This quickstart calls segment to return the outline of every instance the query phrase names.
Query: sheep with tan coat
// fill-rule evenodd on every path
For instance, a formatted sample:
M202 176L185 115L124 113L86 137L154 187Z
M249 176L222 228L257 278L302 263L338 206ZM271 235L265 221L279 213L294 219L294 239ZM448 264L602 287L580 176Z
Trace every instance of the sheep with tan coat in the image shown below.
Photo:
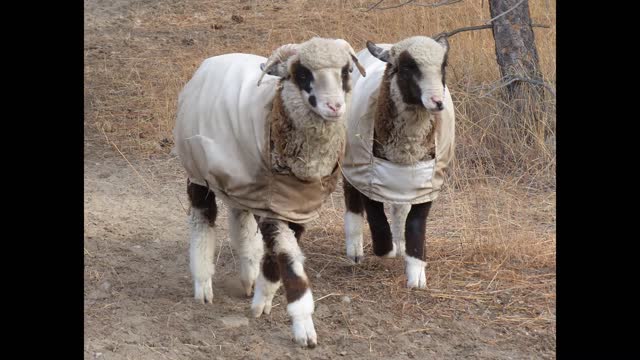
M213 295L212 282L215 241L214 229L217 211L216 198L220 198L231 210L229 217L231 241L240 260L240 279L248 296L255 287L251 308L254 315L269 314L276 291L283 283L288 304L287 311L291 317L294 339L301 345L315 347L317 338L312 318L314 303L307 276L303 267L304 256L298 245L305 223L317 217L317 212L324 200L335 188L339 174L339 163L344 155L345 137L345 120L351 96L350 74L353 65L358 66L354 51L345 40L314 38L301 44L288 44L277 49L269 59L249 54L227 54L206 59L179 96L177 117L174 133L176 150L188 175L188 192L191 203L191 231L190 266L194 281L195 299L210 303Z
M358 52L358 60L368 73L365 79L353 73L354 86L352 104L347 127L347 145L342 170L344 176L346 249L348 257L357 263L363 259L363 223L365 211L371 232L374 255L388 257L405 256L406 265L407 287L426 288L425 236L426 220L432 203L437 197L444 180L444 172L453 156L455 119L452 99L445 82L445 72L449 47L445 37L434 39L422 36L416 36L391 44L376 45L367 41L367 49ZM390 226L384 211L384 203L391 204L392 221Z

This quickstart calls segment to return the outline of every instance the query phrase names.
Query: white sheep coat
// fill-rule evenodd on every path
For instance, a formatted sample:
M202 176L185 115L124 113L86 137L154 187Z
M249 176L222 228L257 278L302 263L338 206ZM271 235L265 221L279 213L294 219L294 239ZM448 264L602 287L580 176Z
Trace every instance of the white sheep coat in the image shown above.
M347 124L347 140L345 157L342 164L342 173L349 183L370 199L382 202L396 204L417 204L436 200L444 180L444 172L454 155L455 120L453 104L449 90L445 87L444 101L445 109L439 113L435 113L435 134L436 158L428 161L421 161L411 165L402 165L373 156L374 118L379 88L387 64L371 55L368 50L364 49L358 53L359 63L365 67L367 76L363 77L354 71L352 78L354 84L352 102ZM379 44L382 49L390 49L392 44Z
M276 92L278 77L266 75L258 88L257 82L261 74L260 64L267 62L266 58L249 54L227 54L206 59L179 95L177 116L174 132L175 148L191 182L208 187L220 198L230 206L251 211L256 215L299 223L310 221L318 216L318 210L325 197L320 181L303 182L292 175L276 174L271 172L269 141L271 104Z

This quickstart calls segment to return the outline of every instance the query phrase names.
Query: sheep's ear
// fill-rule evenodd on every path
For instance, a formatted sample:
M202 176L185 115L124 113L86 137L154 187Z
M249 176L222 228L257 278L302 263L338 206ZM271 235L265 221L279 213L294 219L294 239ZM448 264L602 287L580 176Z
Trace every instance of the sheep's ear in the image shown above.
M285 64L278 62L279 63L274 63L270 68L265 71L265 68L266 64L261 62L260 66L260 70L266 73L266 74L280 77L284 77L287 75L286 66Z
M265 64L260 64L261 74L258 80L257 85L259 87L265 74L269 74L274 76L283 77L287 76L287 59L292 56L297 52L297 44L287 44L280 47L273 52Z
M275 64L269 69L268 68L267 74L283 78L288 76L288 73L287 62L279 62Z
M367 40L366 44L368 51L375 57L384 62L389 62L389 51L377 46L372 42Z
M442 46L444 47L447 52L449 49L449 45L447 37L443 35L436 37L436 42L437 42Z

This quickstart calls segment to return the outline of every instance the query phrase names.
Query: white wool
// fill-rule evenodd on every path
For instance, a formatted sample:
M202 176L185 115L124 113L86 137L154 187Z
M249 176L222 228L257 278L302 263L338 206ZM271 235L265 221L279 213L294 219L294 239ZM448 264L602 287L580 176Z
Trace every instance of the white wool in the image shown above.
M293 56L289 59L289 64L299 59L303 65L313 70L325 68L341 68L351 62L349 55L345 48L344 44L333 39L320 38L316 37L301 44L297 47L297 55Z
M432 38L421 36L415 36L403 40L393 45L389 50L392 61L395 61L402 52L406 50L410 53L418 65L433 65L440 66L446 53L446 49Z

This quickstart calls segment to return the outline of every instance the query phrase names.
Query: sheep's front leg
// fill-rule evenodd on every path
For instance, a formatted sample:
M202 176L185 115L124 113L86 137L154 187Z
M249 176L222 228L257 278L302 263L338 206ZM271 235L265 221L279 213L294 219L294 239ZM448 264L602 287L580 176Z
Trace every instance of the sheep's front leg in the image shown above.
M347 180L343 178L343 185L346 211L344 217L345 239L347 257L357 264L363 260L363 230L364 208L362 194L350 184Z
M391 206L392 220L391 229L394 246L395 249L390 252L389 257L401 256L405 256L405 236L406 220L409 212L411 208L411 204L403 205L395 205L395 204Z
M188 193L191 204L190 225L191 229L190 242L190 268L194 282L194 296L196 300L202 303L208 302L211 303L213 298L212 283L212 279L215 269L214 261L215 239L214 227L217 214L217 208L215 200L215 194L205 187L189 182L187 188Z
M395 245L392 240L392 236L388 220L384 211L384 204L380 202L370 199L363 195L364 204L371 233L374 255L379 256L390 257L395 256Z
M279 272L283 283L288 304L287 311L292 321L292 328L294 340L300 345L312 348L317 345L317 336L312 318L314 310L314 303L307 276L303 267L304 257L299 247L296 235L300 236L303 230L300 225L292 224L292 226L278 220L267 220L261 223L260 228L265 238L269 235L274 234L273 252L276 256Z
M231 243L239 259L240 265L240 280L247 296L251 296L253 287L260 271L260 266L263 255L264 249L262 237L255 218L249 211L232 208L230 212L229 223Z
M275 238L277 234L274 228L267 222L260 222L259 227L264 243L264 253L259 274L255 284L255 290L251 306L252 313L254 317L260 317L263 313L267 315L270 314L273 298L281 283L281 278L276 256L274 252Z
M405 269L407 277L407 287L412 288L426 288L426 276L425 269L426 265L425 248L425 241L426 221L432 202L412 205L411 209L408 214L406 222L405 236L406 240L406 253L405 257L406 265Z
M281 284L281 278L277 255L274 250L276 238L280 227L275 226L275 221L267 221L260 223L259 228L266 247L264 253L259 275L256 281L254 295L251 308L254 316L258 317L264 314L269 315L271 310L273 297ZM298 224L289 223L289 227L293 232L296 239L299 240L305 230L303 226Z

